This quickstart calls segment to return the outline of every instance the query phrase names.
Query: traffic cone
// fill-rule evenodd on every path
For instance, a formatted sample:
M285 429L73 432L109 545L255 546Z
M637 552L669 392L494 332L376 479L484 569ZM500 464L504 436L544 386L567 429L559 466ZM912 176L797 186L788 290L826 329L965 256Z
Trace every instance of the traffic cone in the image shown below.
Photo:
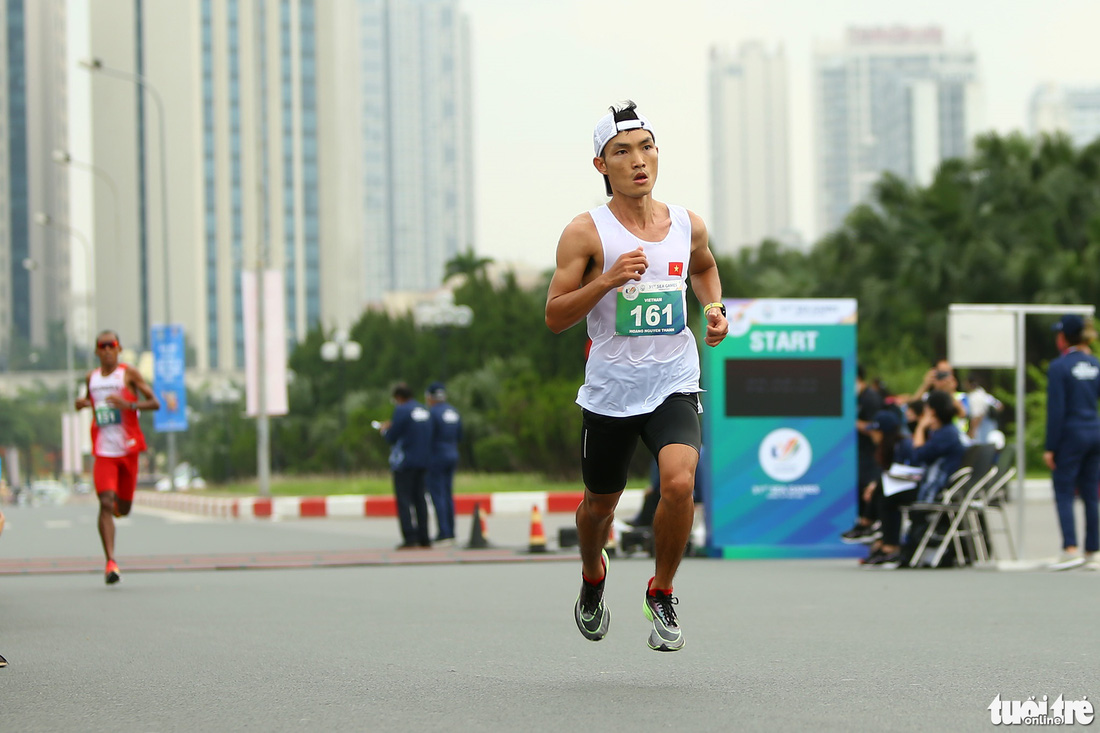
M531 521L529 545L528 553L543 553L547 552L546 539L543 526L542 518L537 505L533 505L531 513Z
M470 540L465 549L486 549L491 546L486 537L487 531L484 518L481 514L480 503L475 503L472 521Z

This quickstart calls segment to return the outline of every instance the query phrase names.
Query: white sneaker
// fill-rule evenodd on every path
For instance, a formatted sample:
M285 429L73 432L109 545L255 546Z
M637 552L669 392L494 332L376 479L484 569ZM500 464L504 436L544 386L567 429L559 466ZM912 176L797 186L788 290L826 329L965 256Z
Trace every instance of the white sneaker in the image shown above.
M1084 563L1082 566L1082 570L1089 571L1100 571L1100 556L1096 553L1086 553Z
M1086 561L1079 553L1073 553L1063 552L1056 561L1047 566L1049 570L1056 571L1070 570L1084 565Z

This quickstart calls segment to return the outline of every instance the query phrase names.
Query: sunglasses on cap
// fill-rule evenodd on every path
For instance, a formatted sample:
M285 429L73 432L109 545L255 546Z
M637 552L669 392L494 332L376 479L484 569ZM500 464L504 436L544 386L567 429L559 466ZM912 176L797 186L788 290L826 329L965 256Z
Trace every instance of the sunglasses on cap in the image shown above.
M118 348L119 344L118 340L110 340L106 341L97 341L97 348L101 349L112 348Z

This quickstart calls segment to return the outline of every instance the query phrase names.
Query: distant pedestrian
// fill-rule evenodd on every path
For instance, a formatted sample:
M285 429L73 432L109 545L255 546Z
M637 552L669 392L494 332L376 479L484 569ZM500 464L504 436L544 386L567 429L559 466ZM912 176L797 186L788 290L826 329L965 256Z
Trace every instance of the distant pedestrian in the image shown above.
M75 400L75 409L91 408L93 412L91 434L94 457L94 481L99 503L98 528L106 558L105 581L108 585L117 584L122 578L114 557L115 517L127 516L131 509L137 482L139 454L147 448L138 420L139 410L159 410L159 401L138 370L119 361L121 346L117 332L106 330L99 333L96 340L96 353L101 365L86 375L87 396Z
M444 383L436 381L429 385L426 392L426 399L431 417L432 432L430 457L426 479L427 488L435 510L438 528L436 543L445 546L453 545L455 540L455 514L453 494L453 480L459 457L458 444L462 436L462 421L459 411L448 403Z
M1063 553L1049 568L1053 570L1066 570L1082 566L1092 570L1100 569L1097 553L1100 549L1100 488L1100 417L1097 406L1100 395L1100 362L1086 347L1084 319L1080 315L1066 314L1055 325L1056 343L1061 355L1050 363L1048 371L1046 438L1044 460L1051 471L1056 507L1063 537ZM1085 510L1085 556L1080 555L1075 531L1074 494L1080 494Z
M398 515L403 541L398 550L405 550L431 546L430 541L425 479L428 466L431 446L431 424L429 411L419 402L414 399L412 391L405 383L399 383L393 389L392 396L395 406L391 420L384 423L379 428L383 436L392 447L389 460L392 472Z

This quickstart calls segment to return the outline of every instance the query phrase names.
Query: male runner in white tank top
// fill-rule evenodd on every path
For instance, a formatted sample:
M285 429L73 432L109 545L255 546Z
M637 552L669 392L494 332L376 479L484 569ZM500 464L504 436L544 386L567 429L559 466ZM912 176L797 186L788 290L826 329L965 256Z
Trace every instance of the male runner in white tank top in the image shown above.
M658 461L662 494L653 522L656 567L645 594L644 612L653 625L648 646L657 651L679 651L685 642L674 611L673 579L689 538L694 515L693 492L701 442L698 351L694 336L686 326L686 288L688 279L706 314L705 344L716 347L728 333L718 270L709 246L705 223L693 212L652 199L659 154L652 127L630 101L601 118L594 131L594 166L604 177L609 204L577 216L561 234L546 306L546 323L557 334L586 319L592 345L577 402L583 407L582 463L585 491L576 518L582 563L582 589L575 606L575 620L583 636L597 642L607 633L610 615L602 600L608 562L604 547L639 437Z
M159 402L139 371L130 366L119 362L120 342L116 332L108 330L99 333L96 342L96 353L101 365L86 376L87 396L76 400L75 408L79 410L89 406L93 411L92 436L94 463L94 482L100 505L98 527L106 558L105 581L110 586L120 581L120 572L114 557L115 517L129 515L136 487L138 468L138 454L147 448L138 421L139 409L158 410Z

